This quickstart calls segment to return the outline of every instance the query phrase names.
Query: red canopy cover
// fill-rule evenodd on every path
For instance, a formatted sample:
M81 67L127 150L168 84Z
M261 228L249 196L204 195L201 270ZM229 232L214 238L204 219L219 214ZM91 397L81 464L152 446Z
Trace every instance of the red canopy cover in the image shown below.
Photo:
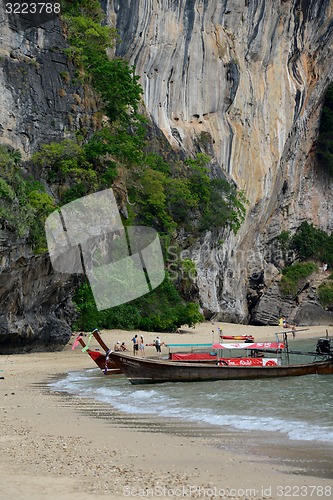
M103 353L100 352L88 350L88 352L91 357L94 361L98 359L98 358L102 356L104 357L106 356L101 354Z
M217 357L216 353L212 354L208 353L170 353L169 359L173 361L202 361L213 360Z

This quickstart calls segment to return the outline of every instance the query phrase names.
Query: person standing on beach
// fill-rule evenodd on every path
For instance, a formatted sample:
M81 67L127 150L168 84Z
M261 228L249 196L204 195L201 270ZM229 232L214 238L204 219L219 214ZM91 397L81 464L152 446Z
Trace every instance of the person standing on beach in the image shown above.
M140 346L141 357L145 357L145 347L144 338L141 334L140 339L139 347Z
M279 321L279 326L284 327L282 328L286 328L290 325L287 325L287 320L285 316L282 316Z
M137 334L132 338L133 346L133 355L135 356L138 352L138 336Z
M294 324L291 328L292 328L292 334L293 340L296 336L296 330L297 332L296 327Z
M155 344L156 352L159 353L161 352L161 342L159 337L157 336L155 340Z

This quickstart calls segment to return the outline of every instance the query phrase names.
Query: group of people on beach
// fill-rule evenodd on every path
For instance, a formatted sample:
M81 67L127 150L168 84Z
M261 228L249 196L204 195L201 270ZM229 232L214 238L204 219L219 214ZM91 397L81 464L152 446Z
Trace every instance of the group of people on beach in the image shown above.
M145 356L145 347L144 338L141 334L140 339L137 334L132 338L133 348L133 354L134 356L138 354L139 350L140 350L141 354L141 358Z
M155 339L154 339L152 344L145 344L143 335L140 335L140 338L136 333L132 339L131 339L133 346L133 356L137 355L140 350L141 356L141 357L145 357L145 346L148 345L154 345L157 353L161 353L161 345L163 345L158 335ZM126 346L125 342L120 343L118 340L114 346L114 351L127 351L129 350Z
M144 338L141 334L140 337L136 334L132 339L133 347L133 356L137 355L140 350L141 356L141 357L145 357L145 345ZM153 344L156 348L156 352L159 353L161 352L161 346L162 344L160 339L158 336L154 339ZM152 344L148 344L146 345L150 345Z
M114 351L128 351L127 347L126 346L125 342L120 343L120 341L117 341L114 347Z

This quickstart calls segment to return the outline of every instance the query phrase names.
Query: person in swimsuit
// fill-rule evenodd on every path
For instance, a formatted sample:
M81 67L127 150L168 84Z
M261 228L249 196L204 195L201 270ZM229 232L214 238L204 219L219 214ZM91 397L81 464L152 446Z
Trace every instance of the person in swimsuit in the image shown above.
M137 334L132 338L133 346L133 355L135 356L138 352L138 336Z
M141 334L140 338L140 342L139 345L142 358L143 357L145 357L145 347L144 338Z

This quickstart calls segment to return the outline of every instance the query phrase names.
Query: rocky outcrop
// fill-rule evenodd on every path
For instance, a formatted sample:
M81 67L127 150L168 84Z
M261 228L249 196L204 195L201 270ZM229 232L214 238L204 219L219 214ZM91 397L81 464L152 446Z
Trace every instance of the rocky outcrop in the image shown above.
M13 239L13 235L9 231L0 230L0 301L1 305L0 324L0 354L7 353L43 349L53 350L67 343L71 334L70 324L75 318L75 313L70 298L73 292L74 286L78 284L78 278L72 275L65 275L54 272L47 254L36 256L31 254L25 241Z
M215 228L189 250L197 268L197 283L200 303L206 314L222 319L244 322L251 321L251 311L257 303L270 300L265 294L272 273L278 274L281 257L272 249L275 238L283 230L295 230L303 220L309 220L326 230L333 230L333 212L331 204L333 189L332 180L317 167L313 146L317 136L321 106L326 89L333 78L332 52L333 32L333 5L331 0L178 0L109 0L105 5L110 23L115 24L120 34L120 41L115 52L134 63L144 90L144 102L150 116L174 148L189 154L199 150L213 154L215 164L243 190L250 202L247 218L238 235L217 234ZM277 298L272 321L281 313ZM261 287L249 285L259 277ZM222 239L226 242L221 245L216 243Z
M324 309L320 303L317 292L320 285L330 283L329 275L330 271L324 271L319 266L317 270L311 275L299 281L298 288L293 297L286 297L281 294L279 285L280 275L268 285L267 285L261 299L256 304L251 313L252 322L256 324L277 324L279 318L283 315L287 317L290 324L303 325L333 325L333 314L332 310Z
M0 141L21 151L23 159L27 159L42 144L72 136L73 131L84 128L93 130L98 120L96 98L87 86L85 89L75 75L75 68L64 52L67 45L62 25L58 17L40 26L26 27L19 22L20 16L16 16L17 23L5 16L5 3L0 3L1 33L0 56Z
M312 326L315 325L325 325L332 326L333 322L333 316L332 312L323 309L320 304L308 302L299 307L297 307L294 313L294 318L293 320L296 325Z

